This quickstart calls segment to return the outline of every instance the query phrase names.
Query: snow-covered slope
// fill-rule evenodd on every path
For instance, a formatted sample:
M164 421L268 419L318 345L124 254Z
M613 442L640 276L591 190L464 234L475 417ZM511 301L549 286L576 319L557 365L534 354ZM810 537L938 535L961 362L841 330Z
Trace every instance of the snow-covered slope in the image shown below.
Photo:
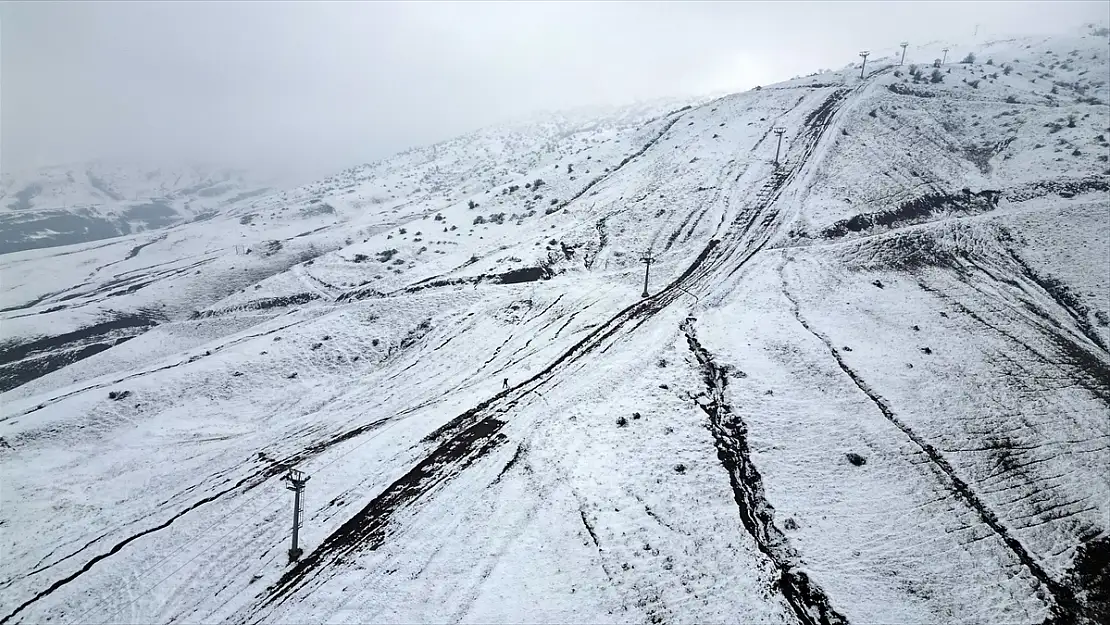
M0 439L3 622L802 622L1105 622L1108 613L1110 352L1107 39L1091 35L988 43L973 52L953 46L945 65L912 78L909 65L876 52L861 79L858 66L675 108L488 130L367 166L150 238L5 256L5 381ZM279 479L292 467L308 473L299 561L287 559L293 499ZM56 367L92 342L105 348L66 367ZM109 318L135 321L125 328L89 326ZM653 257L644 298L644 253ZM785 129L777 165L776 127Z
M164 168L143 168L100 161L45 168L22 174L5 173L0 178L0 254L32 249L61 246L105 239L210 218L226 206L268 193L269 187L250 180L243 172L199 166Z

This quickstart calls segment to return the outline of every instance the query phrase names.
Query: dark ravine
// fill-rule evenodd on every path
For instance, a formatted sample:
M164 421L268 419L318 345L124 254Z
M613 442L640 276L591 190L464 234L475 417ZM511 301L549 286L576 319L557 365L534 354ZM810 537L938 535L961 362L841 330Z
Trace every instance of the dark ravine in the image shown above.
M774 507L767 501L761 475L753 463L747 441L747 428L743 421L733 412L725 397L729 374L715 362L711 354L699 343L692 323L688 320L682 327L690 350L700 365L709 400L707 404L697 403L709 418L708 426L714 438L718 458L727 470L744 529L752 537L760 551L768 558L778 572L778 589L803 625L828 625L847 624L847 619L833 608L823 590L802 571L798 569L798 556L789 545L787 537L774 523Z
M921 450L930 463L949 484L950 491L976 513L984 524L993 531L1018 560L1044 587L1052 598L1052 614L1061 622L1079 622L1080 618L1086 615L1087 609L1079 604L1072 590L1050 576L1019 540L1010 533L997 516L960 476L939 450L927 442L896 416L886 400L879 396L844 360L843 356L827 337L816 331L802 315L796 299L790 294L783 280L783 294L790 301L793 314L803 328L824 344L840 368L860 391L864 393L886 419L896 427Z

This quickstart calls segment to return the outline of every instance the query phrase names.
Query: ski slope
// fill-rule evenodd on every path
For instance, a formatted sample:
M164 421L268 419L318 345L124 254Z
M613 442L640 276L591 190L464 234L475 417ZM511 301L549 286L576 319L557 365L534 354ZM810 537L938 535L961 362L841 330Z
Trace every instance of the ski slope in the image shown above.
M892 53L853 67L718 98L490 129L237 206L213 220L116 242L3 255L5 380L0 425L2 622L646 622L861 623L1102 622L1106 619L1110 446L1110 225L1110 117L1106 37L1088 34L953 47L938 82L909 75L911 61L932 64L933 49L913 50L902 68ZM292 467L308 473L301 560L288 562L292 499L279 478ZM654 256L645 298L643 252ZM786 129L777 165L775 127Z

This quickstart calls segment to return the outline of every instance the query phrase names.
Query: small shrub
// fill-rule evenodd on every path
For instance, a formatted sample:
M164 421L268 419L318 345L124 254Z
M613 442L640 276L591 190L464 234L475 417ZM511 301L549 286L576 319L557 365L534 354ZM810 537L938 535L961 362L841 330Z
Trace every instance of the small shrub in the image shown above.
M876 109L872 109L868 114L870 117L875 118L877 117L877 111Z
M486 219L483 216L479 215L473 220L473 225L480 225L486 223Z
M1071 154L1076 157L1080 156L1083 154L1082 153L1077 147Z
M866 464L866 459L862 456L853 452L847 452L846 456L849 462L855 466L861 466Z
M1068 116L1067 121L1067 127L1070 128L1075 128L1076 126L1076 118L1074 114L1072 114Z
M961 61L962 64L973 64L976 59L975 55L972 53L968 53Z
M622 415L623 416L619 416L616 420L616 425L623 428L623 427L627 426L628 420L627 422L627 418Z
M365 254L359 253L353 257L353 262L357 263L361 263L365 262L369 260L369 256Z
M980 83L980 79L976 79L971 81L970 82L969 80L968 85L976 89L978 88Z
M994 65L993 59L988 59L986 63L988 65Z
M944 78L944 74L938 69L934 69L930 75L930 82L934 84L941 83Z
M407 234L407 229L403 228L400 228L398 232L402 235Z
M687 470L686 464L679 463L674 466L673 469L676 473L680 474L684 474Z
M1014 104L1018 103L1017 97L1013 95L1009 95L1005 98L1005 102L1010 104Z
M480 205L472 199L468 201L468 209L472 210L477 208Z
M1013 72L1013 67L1009 65L1005 65L1003 69L1003 74L1008 76L1009 75Z

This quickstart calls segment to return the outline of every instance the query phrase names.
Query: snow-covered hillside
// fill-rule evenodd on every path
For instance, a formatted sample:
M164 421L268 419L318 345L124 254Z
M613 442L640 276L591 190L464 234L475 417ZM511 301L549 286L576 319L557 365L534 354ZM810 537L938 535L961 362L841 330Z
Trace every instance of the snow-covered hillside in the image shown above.
M143 168L106 162L91 162L71 165L44 168L28 173L0 175L0 254L24 250L61 246L106 239L137 232L149 231L189 222L210 219L226 206L268 193L269 187L250 180L243 172L201 166L162 168Z
M5 254L0 449L1 622L443 622L1098 623L1110 618L1110 482L1110 88L1107 37L1090 34L910 50L905 66L883 51L858 65L717 99L487 130L338 174L319 183L237 204L208 221L102 243ZM292 467L308 474L299 561L288 561L293 499L280 478ZM645 298L643 255L652 256Z

